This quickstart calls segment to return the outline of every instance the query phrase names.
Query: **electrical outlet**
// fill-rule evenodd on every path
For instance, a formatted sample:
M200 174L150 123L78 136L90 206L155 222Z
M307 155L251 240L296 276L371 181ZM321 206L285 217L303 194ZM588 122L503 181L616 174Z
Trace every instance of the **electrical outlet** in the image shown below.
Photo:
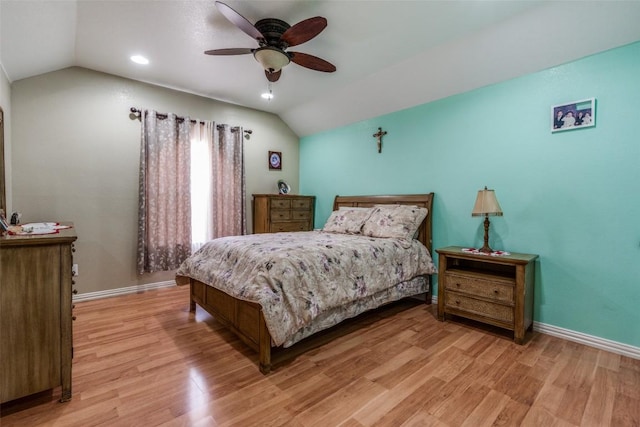
M72 274L73 276L77 276L79 275L78 270L78 264L73 264L72 269Z

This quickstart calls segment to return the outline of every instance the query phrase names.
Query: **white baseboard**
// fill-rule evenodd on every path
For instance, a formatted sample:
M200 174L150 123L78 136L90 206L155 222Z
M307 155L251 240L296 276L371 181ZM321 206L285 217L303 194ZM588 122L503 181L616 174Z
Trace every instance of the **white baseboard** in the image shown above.
M636 359L640 359L640 347L633 346L602 338L563 328L534 321L533 326L534 330L543 333L604 350Z
M533 321L533 329L538 332L575 342L585 345L636 359L640 359L640 347L633 346L602 338L551 325ZM437 296L432 296L432 303L436 305L438 300Z
M73 296L73 302L80 302L130 294L142 292L154 289L176 286L175 280L166 281L132 286L101 291L78 294Z

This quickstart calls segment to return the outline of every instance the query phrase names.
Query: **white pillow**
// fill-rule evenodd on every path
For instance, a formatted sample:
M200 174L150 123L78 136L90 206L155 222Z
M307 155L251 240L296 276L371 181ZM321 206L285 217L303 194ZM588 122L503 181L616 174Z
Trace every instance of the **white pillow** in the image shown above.
M420 207L405 205L381 205L374 208L362 228L362 234L371 237L385 237L411 239L415 236L422 222L428 213L428 209Z
M344 209L340 209L333 211L323 227L323 231L329 232L351 234L360 234L363 225L371 213L372 208L353 208L345 207Z

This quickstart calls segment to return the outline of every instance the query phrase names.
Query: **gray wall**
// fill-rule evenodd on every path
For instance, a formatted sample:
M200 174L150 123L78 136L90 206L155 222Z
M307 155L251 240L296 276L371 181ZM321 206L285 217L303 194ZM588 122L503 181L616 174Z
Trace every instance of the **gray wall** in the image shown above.
M291 184L293 193L298 191L298 137L275 115L81 68L74 67L14 82L11 86L12 164L12 198L10 206L23 214L23 221L74 221L79 238L76 245L75 262L79 264L79 275L76 281L80 294L172 280L174 273L158 273L139 276L136 271L137 211L140 122L129 115L129 107L145 108L240 126L253 131L250 139L244 139L247 186L247 210L251 205L251 193L277 192L277 179L285 179ZM281 172L268 170L267 154L269 150L283 151L283 168ZM251 228L250 213L247 225Z

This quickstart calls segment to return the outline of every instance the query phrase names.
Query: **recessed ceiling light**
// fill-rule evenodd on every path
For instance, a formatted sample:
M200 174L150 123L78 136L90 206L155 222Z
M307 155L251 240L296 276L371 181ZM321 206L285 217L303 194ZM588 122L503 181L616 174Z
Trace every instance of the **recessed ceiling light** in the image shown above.
M262 93L261 96L264 99L269 100L273 99L274 96L272 92L270 91L268 92Z
M140 55L134 55L129 58L132 60L132 61L138 64L147 65L149 62L150 61L146 58Z

